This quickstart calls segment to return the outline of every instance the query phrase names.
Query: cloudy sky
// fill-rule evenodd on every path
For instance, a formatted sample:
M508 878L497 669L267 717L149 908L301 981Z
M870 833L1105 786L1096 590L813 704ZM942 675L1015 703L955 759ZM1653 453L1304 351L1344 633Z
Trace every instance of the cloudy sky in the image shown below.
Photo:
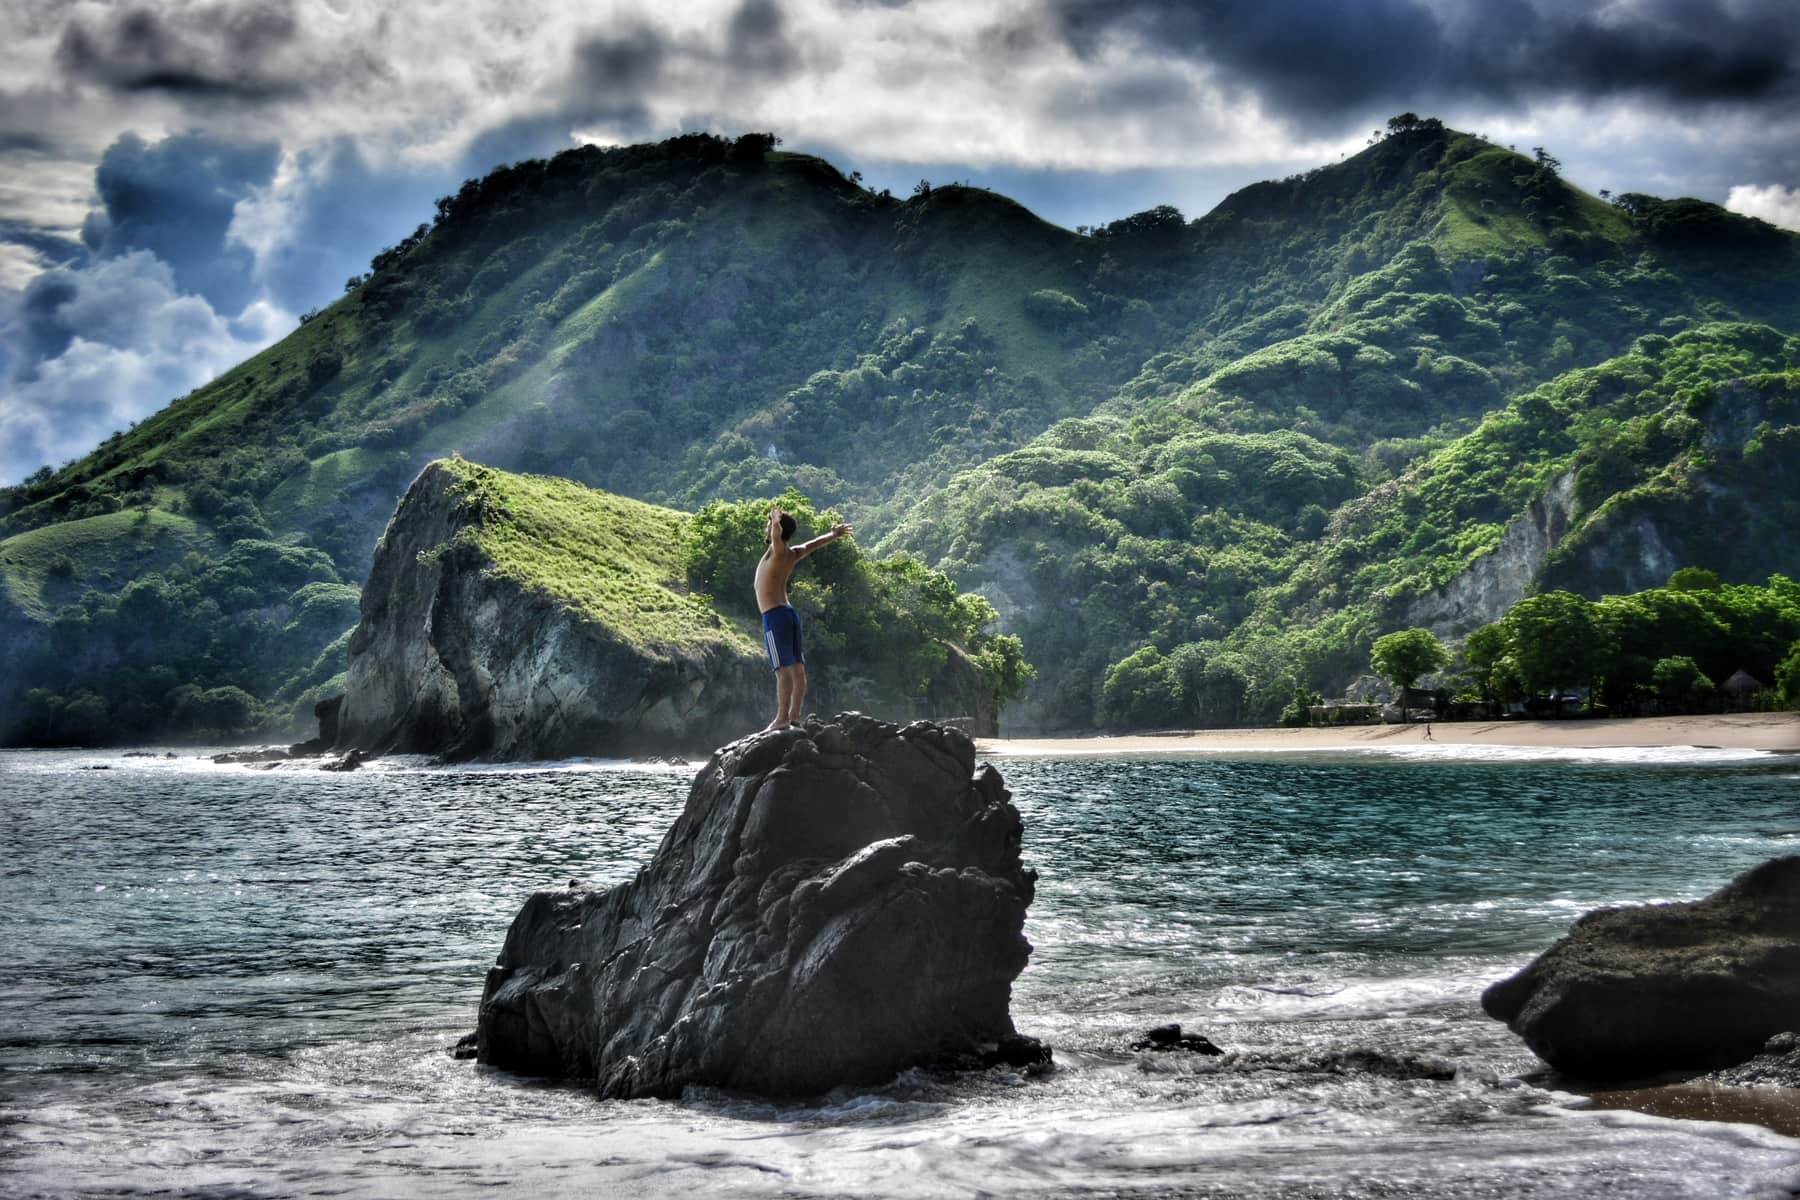
M433 199L491 166L578 144L653 140L690 130L765 131L903 193L920 178L992 186L1064 225L1104 222L1164 202L1198 216L1235 188L1353 154L1389 115L1408 109L1506 144L1548 147L1579 187L1702 197L1800 230L1800 5L1790 0L712 0L579 3L533 0L0 0L0 485L73 457L292 329L298 314L327 301L381 249L430 216Z

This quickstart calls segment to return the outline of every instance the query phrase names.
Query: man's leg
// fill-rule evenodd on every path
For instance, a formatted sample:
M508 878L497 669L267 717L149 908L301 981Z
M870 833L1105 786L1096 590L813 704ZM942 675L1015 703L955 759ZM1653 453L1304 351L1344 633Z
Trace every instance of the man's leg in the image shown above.
M781 729L792 722L786 717L794 684L793 676L798 666L791 665L775 670L776 692L776 709L774 717L764 731Z
M791 674L792 678L787 707L785 711L784 724L798 724L802 718L802 708L807 686L807 681L804 663L798 663L784 670L783 674Z

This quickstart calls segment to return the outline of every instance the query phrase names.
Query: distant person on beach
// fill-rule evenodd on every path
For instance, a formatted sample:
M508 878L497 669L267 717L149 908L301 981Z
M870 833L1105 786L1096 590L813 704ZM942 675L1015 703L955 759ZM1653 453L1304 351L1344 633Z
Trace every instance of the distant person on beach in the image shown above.
M792 548L787 543L796 531L796 520L777 505L771 509L766 528L767 549L755 568L755 591L762 615L764 643L776 681L776 713L765 732L785 728L800 720L806 681L799 616L788 601L788 581L796 564L819 548L852 532L850 524L838 523L828 532Z

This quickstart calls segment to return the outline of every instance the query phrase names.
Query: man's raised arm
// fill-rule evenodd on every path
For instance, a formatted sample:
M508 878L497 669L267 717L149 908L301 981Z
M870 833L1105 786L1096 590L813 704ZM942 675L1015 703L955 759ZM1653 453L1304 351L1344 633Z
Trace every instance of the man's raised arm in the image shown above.
M796 558L804 558L825 545L840 538L851 534L853 528L847 523L839 523L826 533L792 548L792 552Z

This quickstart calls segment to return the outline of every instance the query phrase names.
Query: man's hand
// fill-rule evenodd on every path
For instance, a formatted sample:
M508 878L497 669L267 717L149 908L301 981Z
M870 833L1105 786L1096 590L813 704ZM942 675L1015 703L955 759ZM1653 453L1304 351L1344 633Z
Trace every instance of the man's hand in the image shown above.
M834 525L831 531L834 538L842 538L850 535L852 531L852 526L847 523L839 523Z

